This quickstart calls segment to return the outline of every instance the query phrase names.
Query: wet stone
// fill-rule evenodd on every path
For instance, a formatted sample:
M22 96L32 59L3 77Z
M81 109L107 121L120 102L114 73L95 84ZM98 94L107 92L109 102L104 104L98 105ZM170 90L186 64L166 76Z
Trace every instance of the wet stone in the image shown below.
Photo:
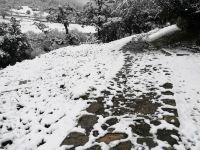
M98 141L96 142L100 142L98 143L103 142L107 144L108 144L113 141L124 139L125 139L129 136L127 134L123 133L107 133L106 135L96 140Z
M100 114L104 113L104 108L103 103L100 103L96 102L94 103L93 103L86 109L89 113Z
M94 132L93 130L93 136L96 137L100 134L99 133L96 129Z
M176 126L176 127L180 127L180 123L178 119L176 118L178 117L172 116L163 116L163 119L167 122Z
M127 142L122 142L117 145L116 146L111 148L110 150L130 150L134 147L132 143L130 142L132 141L125 141Z
M108 124L110 126L114 125L118 123L118 119L116 118L112 118L108 120L107 119L106 124Z
M143 145L145 143L149 148L153 148L159 145L155 142L154 142L153 138L138 138L137 141L137 143Z
M74 147L81 146L85 145L89 140L88 136L85 135L85 134L77 132L73 132L69 134L63 141L61 145L61 146L64 145L73 145Z
M147 136L151 136L150 129L151 128L150 125L141 120L141 122L136 122L135 125L131 125L128 127L131 127L133 133L137 134L138 135L146 137Z
M102 124L101 127L103 130L107 130L108 129L108 125L104 124Z
M86 130L87 134L88 133L93 129L94 124L96 124L98 120L98 117L94 115L83 115L78 121L78 125L79 125Z
M166 141L172 146L179 143L178 142L178 141L171 136L172 135L176 135L174 136L180 137L180 134L179 136L178 131L173 129L173 130L162 129L158 129L157 133L157 137L159 140Z
M177 150L172 147L163 147L163 150Z
M101 150L101 146L97 145L95 145L91 147L85 150Z
M163 88L168 89L172 89L173 88L173 84L169 83L164 83L166 84L162 85Z
M156 126L158 126L162 123L161 122L157 120L153 120L149 122L151 123L149 124L152 124Z
M163 91L165 92L160 92L164 95L172 95L173 97L174 93L170 91Z
M116 129L114 128L109 128L106 130L110 133L111 133Z
M89 98L89 94L84 94L86 95L82 95L78 98L81 98L83 100L88 100Z
M3 148L8 145L14 144L13 143L13 141L11 140L7 140L1 143L1 147L0 148L2 147Z
M146 114L144 115L150 114L154 114L159 106L161 105L157 103L152 103L150 100L146 99L136 99L135 101L134 99L135 106L132 108L134 108L134 112L137 113Z
M178 114L177 109L169 108L162 108L162 110L173 114L177 117L178 117Z
M175 106L176 106L176 103L174 99L162 99L162 102L168 105Z

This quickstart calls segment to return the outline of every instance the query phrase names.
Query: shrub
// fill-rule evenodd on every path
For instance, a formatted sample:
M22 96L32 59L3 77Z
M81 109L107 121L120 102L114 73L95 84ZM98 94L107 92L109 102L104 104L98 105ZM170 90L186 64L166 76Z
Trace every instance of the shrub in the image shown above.
M31 57L34 58L34 57L56 49L70 45L77 45L81 43L85 43L87 40L87 34L82 33L77 31L77 30L70 31L70 32L67 36L64 32L60 32L57 30L49 30L49 32L45 34L44 32L40 33L28 32L27 35L28 39L33 50L31 54Z
M4 61L0 64L3 65L0 67L4 67L11 64L12 65L25 59L31 58L29 56L31 49L31 48L26 36L26 35L21 33L19 22L14 18L11 18L11 23L9 24L4 24L6 23L0 24L0 30L4 32L1 33L2 39L0 43L0 50L6 55L0 56L2 61Z

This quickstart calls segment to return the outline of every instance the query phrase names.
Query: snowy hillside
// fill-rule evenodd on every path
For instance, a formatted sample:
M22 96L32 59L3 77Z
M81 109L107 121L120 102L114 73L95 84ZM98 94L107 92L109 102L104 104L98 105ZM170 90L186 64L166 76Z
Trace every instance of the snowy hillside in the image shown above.
M76 119L81 112L83 110L88 106L87 102L80 100L75 100L89 90L94 88L98 89L97 93L104 89L110 80L121 68L124 62L123 53L119 49L132 38L130 37L124 39L106 44L96 45L83 45L75 47L71 47L63 48L41 56L33 60L28 60L21 63L17 63L15 66L10 66L5 69L0 71L0 121L0 144L3 149L15 150L34 149L43 149L53 150L57 149L66 135L76 124Z

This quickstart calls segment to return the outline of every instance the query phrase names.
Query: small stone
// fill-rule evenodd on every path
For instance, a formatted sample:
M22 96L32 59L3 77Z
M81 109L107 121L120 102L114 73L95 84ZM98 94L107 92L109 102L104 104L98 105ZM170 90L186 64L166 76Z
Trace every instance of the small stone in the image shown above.
M177 109L171 108L160 108L164 111L166 111L173 114L177 117L178 117L178 114Z
M110 126L114 125L118 123L118 119L116 118L112 118L108 120L107 119L106 124L108 124Z
M160 92L164 95L172 95L173 97L174 93L170 91L163 91L165 92Z
M62 89L65 89L66 88L64 84L60 85L61 90Z
M103 103L95 102L91 104L86 110L90 113L94 113L99 115L103 113L104 113L104 107Z
M26 80L22 81L19 81L19 85L27 84L28 81Z
M166 84L162 85L163 88L168 89L172 89L173 88L173 84L169 83L164 83Z
M130 142L132 141L125 141L127 142L122 142L117 145L116 146L111 148L110 150L130 150L134 147L132 143Z
M173 99L162 99L162 102L168 105L175 106L176 106L176 101Z
M154 125L156 126L158 126L162 123L161 122L157 120L153 120L149 123Z
M176 127L180 127L180 123L178 119L176 118L178 117L172 116L163 116L163 119L167 122L176 126Z
M97 145L95 145L91 147L85 150L101 150L101 146Z
M104 124L102 124L101 127L103 130L107 130L108 129L108 125Z
M89 95L87 94L86 94L79 97L83 100L88 100L89 99Z
M71 133L65 138L61 144L61 146L64 145L73 145L75 147L82 146L86 144L89 140L88 136L85 135L85 134L77 132L73 132Z
M107 95L111 95L111 93L112 92L108 91L105 90L100 93Z
M93 130L93 136L96 137L100 134L99 133L96 129L94 132Z
M150 129L151 128L149 124L148 124L143 121L139 122L136 122L135 125L129 125L131 126L128 126L132 128L132 132L138 134L138 135L146 137L147 136L151 136Z
M124 139L125 139L129 136L127 134L123 133L107 133L106 135L98 139L97 138L97 142L101 143L102 142L106 143L107 144L108 144L113 141Z
M1 143L1 147L3 148L8 145L10 145L14 142L11 140L7 140Z
M114 128L109 128L106 130L110 133L111 133L116 129Z
M83 115L78 121L78 125L79 125L86 130L87 134L88 133L93 129L94 124L96 124L98 120L98 117L94 115Z

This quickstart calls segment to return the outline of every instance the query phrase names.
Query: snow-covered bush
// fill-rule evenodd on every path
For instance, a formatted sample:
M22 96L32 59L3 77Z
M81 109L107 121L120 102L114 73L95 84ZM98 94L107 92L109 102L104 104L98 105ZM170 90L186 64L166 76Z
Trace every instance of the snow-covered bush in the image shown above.
M83 33L76 31L77 30L69 31L71 32L67 35L63 32L61 32L57 30L50 30L45 34L44 32L39 34L32 32L28 32L27 35L28 39L33 50L31 54L32 58L41 54L66 46L71 45L77 45L81 43L85 43L87 39L87 35Z
M107 22L103 24L103 26L100 32L101 38L103 42L108 42L116 40L124 36L124 31L122 27L123 23L122 22L122 18L118 17L114 17L112 18L108 18Z
M31 48L26 36L26 35L21 33L19 22L14 18L11 18L11 22L10 24L6 24L4 23L0 24L0 31L4 31L2 32L1 33L2 39L0 43L0 49L3 53L7 54L0 58L2 62L0 65L2 66L0 67L5 67L10 64L12 65L25 59L28 59L29 57L29 53L31 52Z

